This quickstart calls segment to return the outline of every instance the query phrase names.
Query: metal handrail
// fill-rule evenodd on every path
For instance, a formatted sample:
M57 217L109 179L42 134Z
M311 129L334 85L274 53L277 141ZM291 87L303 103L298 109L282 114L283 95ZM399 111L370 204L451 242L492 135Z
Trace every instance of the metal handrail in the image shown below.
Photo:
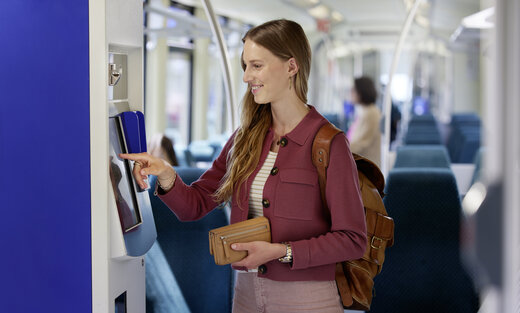
M232 77L231 72L231 66L228 52L226 43L223 34L222 29L219 23L216 15L211 4L210 0L202 0L202 3L207 16L214 36L216 37L220 52L221 52L221 66L223 71L224 77L224 82L226 93L226 98L228 105L228 111L230 119L231 127L231 132L236 128L235 119L234 90L234 86Z
M412 24L412 22L417 12L419 6L424 0L416 0L409 12L402 29L399 40L394 51L391 67L389 74L387 86L386 86L384 95L383 106L385 119L384 126L384 134L381 165L383 174L387 176L390 166L388 157L390 149L390 135L391 113L392 104L391 103L391 90L392 80L398 65L403 46Z

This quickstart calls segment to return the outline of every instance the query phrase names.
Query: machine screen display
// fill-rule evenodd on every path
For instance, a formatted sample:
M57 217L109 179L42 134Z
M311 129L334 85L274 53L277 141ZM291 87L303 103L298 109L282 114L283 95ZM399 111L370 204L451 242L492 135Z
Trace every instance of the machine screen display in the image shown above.
M139 208L136 195L136 186L132 175L130 162L119 157L119 153L126 153L126 147L119 117L114 117L109 119L110 146L109 147L109 162L110 176L120 220L123 232L128 232L135 228L142 223L142 217Z

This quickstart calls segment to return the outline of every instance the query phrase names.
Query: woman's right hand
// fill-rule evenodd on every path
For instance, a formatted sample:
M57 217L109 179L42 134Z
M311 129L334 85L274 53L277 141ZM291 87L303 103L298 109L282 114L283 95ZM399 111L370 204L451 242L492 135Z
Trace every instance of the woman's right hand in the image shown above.
M121 158L135 161L134 165L133 174L139 186L143 189L147 189L147 184L145 180L147 179L148 175L156 175L160 185L169 187L167 191L172 188L176 177L176 173L172 166L162 159L153 156L144 151L143 153L127 154L118 154Z

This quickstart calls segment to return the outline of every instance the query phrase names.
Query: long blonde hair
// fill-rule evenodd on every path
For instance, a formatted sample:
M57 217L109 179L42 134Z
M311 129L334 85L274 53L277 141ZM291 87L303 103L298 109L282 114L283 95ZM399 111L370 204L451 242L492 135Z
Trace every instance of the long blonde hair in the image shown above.
M238 199L240 189L255 169L259 161L265 136L272 123L271 104L257 104L251 92L251 86L248 87L242 101L241 125L235 134L233 146L228 155L227 170L219 188L214 195L217 201L221 202L229 200L234 191ZM285 62L291 58L295 59L299 69L292 82L295 87L296 94L303 103L307 103L308 79L310 73L311 59L311 50L306 36L300 25L290 20L281 19L267 22L251 29L243 37L242 41L250 40L263 47ZM242 67L244 71L246 66L242 60Z

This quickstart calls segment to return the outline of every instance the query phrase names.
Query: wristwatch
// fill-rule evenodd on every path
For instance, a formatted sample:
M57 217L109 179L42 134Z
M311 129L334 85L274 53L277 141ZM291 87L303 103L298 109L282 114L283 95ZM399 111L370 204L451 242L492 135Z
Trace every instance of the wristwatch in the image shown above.
M285 256L278 259L279 262L284 263L291 263L293 259L292 255L292 251L291 244L290 244L286 242L282 242L286 247L286 254Z

